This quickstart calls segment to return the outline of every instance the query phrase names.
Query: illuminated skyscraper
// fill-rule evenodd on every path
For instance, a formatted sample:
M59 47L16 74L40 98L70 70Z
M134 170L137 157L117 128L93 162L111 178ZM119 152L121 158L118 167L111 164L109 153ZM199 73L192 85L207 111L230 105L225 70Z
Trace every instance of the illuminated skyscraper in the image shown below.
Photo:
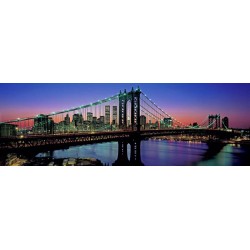
M145 115L141 115L140 118L140 124L142 129L145 129L146 123L146 116Z
M110 106L108 105L106 106L105 107L105 124L110 124Z
M35 116L34 123L33 132L38 133L53 133L54 131L54 122L51 117L48 117L48 115L41 114L36 117Z
M173 126L173 122L172 118L164 118L163 121L165 125L165 127L172 127Z
M68 114L67 114L64 121L65 121L65 125L70 125L70 118Z
M92 122L93 120L93 113L91 112L87 112L87 121L88 121Z
M74 126L77 126L79 123L80 119L80 115L78 114L74 114L73 117L72 122Z

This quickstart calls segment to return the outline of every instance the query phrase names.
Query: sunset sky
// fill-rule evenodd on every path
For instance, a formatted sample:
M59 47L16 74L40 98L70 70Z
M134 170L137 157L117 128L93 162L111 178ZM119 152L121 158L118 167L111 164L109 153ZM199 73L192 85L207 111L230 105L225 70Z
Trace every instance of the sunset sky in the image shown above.
M250 107L250 84L138 84L122 84L117 84L0 84L0 121L4 121L12 119L34 116L41 113L46 114L54 111L58 111L90 103L113 95L124 89L131 90L131 88L139 86L144 93L166 112L185 124L196 122L200 123L210 114L220 114L222 118L225 116L229 117L229 126L235 128L250 128L250 117L249 113Z

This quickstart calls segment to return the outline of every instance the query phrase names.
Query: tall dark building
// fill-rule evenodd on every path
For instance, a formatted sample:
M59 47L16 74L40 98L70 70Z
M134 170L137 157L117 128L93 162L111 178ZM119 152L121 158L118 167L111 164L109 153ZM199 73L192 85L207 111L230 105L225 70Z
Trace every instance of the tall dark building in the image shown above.
M93 123L96 123L97 121L97 117L93 117L92 120Z
M165 118L164 117L163 122L165 126L166 127L172 127L173 126L173 122L172 118L168 117L170 118Z
M64 121L66 126L69 126L70 124L70 118L68 114L67 114Z
M100 116L100 123L103 124L104 124L104 116Z
M78 114L74 114L73 117L72 122L74 126L77 126L79 123L80 119L80 115Z
M87 112L87 121L92 122L93 120L93 113L91 112Z
M142 129L145 129L146 125L146 116L145 115L141 115L140 118L140 124Z
M108 105L106 106L105 107L105 124L108 124L109 126L110 122L110 106Z
M222 120L222 126L224 129L228 129L229 127L229 121L228 117L224 117Z
M118 122L117 118L118 120L117 112L117 106L113 106L113 110L112 115L113 116L112 119L112 124L116 125Z
M17 132L17 125L4 123L0 123L0 137L11 136L16 136Z
M41 114L34 118L34 125L33 129L34 133L54 133L54 122L52 118L47 116L48 115Z

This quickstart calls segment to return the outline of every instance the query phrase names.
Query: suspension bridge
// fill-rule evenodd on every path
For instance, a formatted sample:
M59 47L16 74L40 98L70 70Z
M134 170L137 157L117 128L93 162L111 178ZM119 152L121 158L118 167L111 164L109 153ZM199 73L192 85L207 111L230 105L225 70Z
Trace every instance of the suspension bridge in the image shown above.
M12 120L4 121L0 123L1 132L0 136L0 149L12 149L46 147L65 145L71 145L85 143L92 143L125 139L144 138L165 135L173 135L186 134L203 136L207 135L219 138L233 138L238 132L228 130L226 125L222 123L224 130L220 126L220 115L209 115L201 122L192 126L185 124L166 112L152 100L138 87L128 92L125 90L112 96L84 105L46 114L40 114L30 117L17 118Z

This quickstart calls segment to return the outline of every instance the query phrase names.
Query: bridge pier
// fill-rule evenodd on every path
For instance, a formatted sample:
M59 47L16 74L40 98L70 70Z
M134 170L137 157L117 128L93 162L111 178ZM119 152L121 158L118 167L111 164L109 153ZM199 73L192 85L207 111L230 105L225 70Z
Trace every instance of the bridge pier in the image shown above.
M129 140L119 140L118 143L118 155L117 160L111 165L116 166L142 166L144 165L141 160L140 144L141 142L140 138L132 138ZM128 159L128 154L127 147L129 143L131 147L130 154L130 159Z
M116 166L129 166L130 164L129 159L128 161L127 150L127 146L128 142L125 140L119 140L118 143L118 157L116 161L111 165Z
M131 165L136 166L141 166L145 165L141 162L141 153L140 148L141 140L139 139L132 139L130 143L131 147L130 162Z

